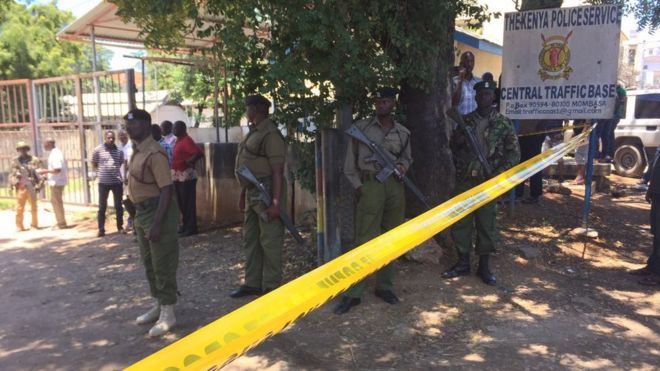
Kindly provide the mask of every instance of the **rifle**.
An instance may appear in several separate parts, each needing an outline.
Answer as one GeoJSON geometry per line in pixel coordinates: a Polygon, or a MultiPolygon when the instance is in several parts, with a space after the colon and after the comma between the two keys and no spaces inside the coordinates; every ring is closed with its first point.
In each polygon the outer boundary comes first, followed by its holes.
{"type": "MultiPolygon", "coordinates": [[[[260,191],[260,200],[268,207],[270,207],[272,203],[272,199],[270,194],[262,182],[259,181],[249,168],[248,169],[244,164],[237,169],[237,174],[244,178],[247,181],[254,185],[260,191]]],[[[285,226],[290,232],[296,241],[300,244],[304,243],[303,239],[287,214],[280,208],[280,218],[285,226]]],[[[265,211],[260,214],[260,218],[267,222],[268,218],[265,211]]]]}
{"type": "Polygon", "coordinates": [[[390,176],[393,174],[403,182],[405,186],[409,188],[426,208],[430,210],[431,206],[428,204],[427,199],[419,189],[414,184],[410,179],[403,174],[393,161],[385,152],[381,147],[369,139],[356,125],[352,125],[349,129],[346,130],[346,134],[364,144],[371,149],[374,154],[365,160],[370,161],[374,161],[379,163],[382,169],[376,176],[377,180],[382,183],[390,176]]]}
{"type": "Polygon", "coordinates": [[[477,157],[478,160],[481,164],[487,178],[491,178],[493,176],[494,172],[487,159],[482,149],[477,140],[477,138],[473,128],[466,125],[461,116],[456,110],[455,108],[451,108],[446,112],[447,116],[454,120],[458,125],[464,132],[468,141],[468,143],[472,151],[477,157]]]}
{"type": "MultiPolygon", "coordinates": [[[[19,163],[18,172],[14,174],[20,179],[21,178],[26,179],[26,188],[30,193],[35,194],[39,192],[43,186],[45,180],[37,174],[35,170],[28,169],[28,164],[19,163]]],[[[17,192],[18,188],[18,183],[12,186],[17,192]]]]}

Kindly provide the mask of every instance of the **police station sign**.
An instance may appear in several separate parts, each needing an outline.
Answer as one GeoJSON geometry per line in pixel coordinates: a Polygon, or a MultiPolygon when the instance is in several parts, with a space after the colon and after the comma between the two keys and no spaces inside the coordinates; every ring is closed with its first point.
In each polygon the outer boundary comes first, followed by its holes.
{"type": "Polygon", "coordinates": [[[506,13],[504,23],[503,69],[501,88],[501,113],[512,119],[569,119],[583,118],[587,119],[612,118],[616,95],[620,34],[622,11],[620,7],[613,5],[596,6],[548,9],[533,11],[506,13]]]}

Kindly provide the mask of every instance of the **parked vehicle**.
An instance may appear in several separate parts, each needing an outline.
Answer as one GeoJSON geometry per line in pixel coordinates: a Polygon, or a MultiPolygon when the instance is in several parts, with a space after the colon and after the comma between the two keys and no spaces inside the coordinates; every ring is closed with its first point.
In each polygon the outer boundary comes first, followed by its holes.
{"type": "Polygon", "coordinates": [[[614,164],[617,174],[628,177],[642,177],[648,163],[652,160],[657,147],[660,146],[660,90],[648,90],[646,91],[628,91],[625,117],[621,119],[615,131],[615,145],[614,164]]]}

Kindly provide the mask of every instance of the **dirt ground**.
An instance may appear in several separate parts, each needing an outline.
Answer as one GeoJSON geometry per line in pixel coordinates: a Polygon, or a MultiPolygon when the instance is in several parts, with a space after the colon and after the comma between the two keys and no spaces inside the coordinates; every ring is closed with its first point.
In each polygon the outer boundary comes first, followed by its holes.
{"type": "MultiPolygon", "coordinates": [[[[387,305],[367,291],[362,304],[343,317],[332,314],[333,301],[234,362],[226,369],[306,370],[379,369],[408,370],[448,369],[539,370],[582,369],[652,370],[660,368],[660,290],[640,286],[625,270],[642,266],[649,252],[648,209],[641,192],[614,199],[608,194],[595,194],[591,221],[600,238],[589,241],[585,260],[581,260],[583,241],[568,232],[579,226],[583,208],[580,188],[573,188],[573,195],[546,194],[538,206],[518,205],[512,218],[500,212],[500,244],[492,267],[498,278],[497,287],[485,286],[474,276],[442,281],[439,273],[453,263],[452,255],[443,256],[439,264],[398,261],[397,293],[403,301],[398,306],[387,305]]],[[[46,229],[17,233],[13,230],[13,211],[0,211],[0,357],[0,370],[114,370],[123,368],[247,302],[227,298],[228,291],[241,282],[243,265],[239,228],[219,229],[181,240],[179,325],[174,333],[157,341],[146,337],[147,327],[134,325],[133,321],[150,303],[136,244],[130,235],[110,234],[102,239],[95,238],[94,220],[79,220],[75,228],[62,231],[46,229]]],[[[315,252],[287,247],[285,277],[290,279],[312,268],[315,252]]],[[[41,207],[42,225],[53,225],[53,218],[46,205],[41,207]]],[[[612,176],[615,185],[633,182],[612,176]]]]}

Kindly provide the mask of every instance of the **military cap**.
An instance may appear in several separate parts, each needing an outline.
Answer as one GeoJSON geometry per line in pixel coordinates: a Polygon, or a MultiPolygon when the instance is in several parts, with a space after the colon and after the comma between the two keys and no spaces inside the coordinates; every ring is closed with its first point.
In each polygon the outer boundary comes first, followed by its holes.
{"type": "Polygon", "coordinates": [[[490,80],[484,80],[479,82],[474,85],[474,90],[478,91],[480,90],[487,89],[495,91],[497,87],[495,82],[490,80]]]}
{"type": "Polygon", "coordinates": [[[255,95],[251,95],[245,98],[245,105],[262,105],[269,106],[272,104],[271,103],[268,99],[263,96],[259,94],[255,95]]]}
{"type": "Polygon", "coordinates": [[[126,121],[139,121],[150,124],[151,126],[151,117],[149,113],[143,110],[139,109],[134,109],[130,111],[122,118],[126,121]]]}
{"type": "Polygon", "coordinates": [[[398,89],[391,87],[382,87],[377,90],[374,95],[375,98],[390,98],[395,99],[397,94],[398,94],[398,89]]]}
{"type": "Polygon", "coordinates": [[[30,149],[30,145],[28,144],[24,141],[19,141],[16,145],[16,150],[24,148],[30,149]]]}

